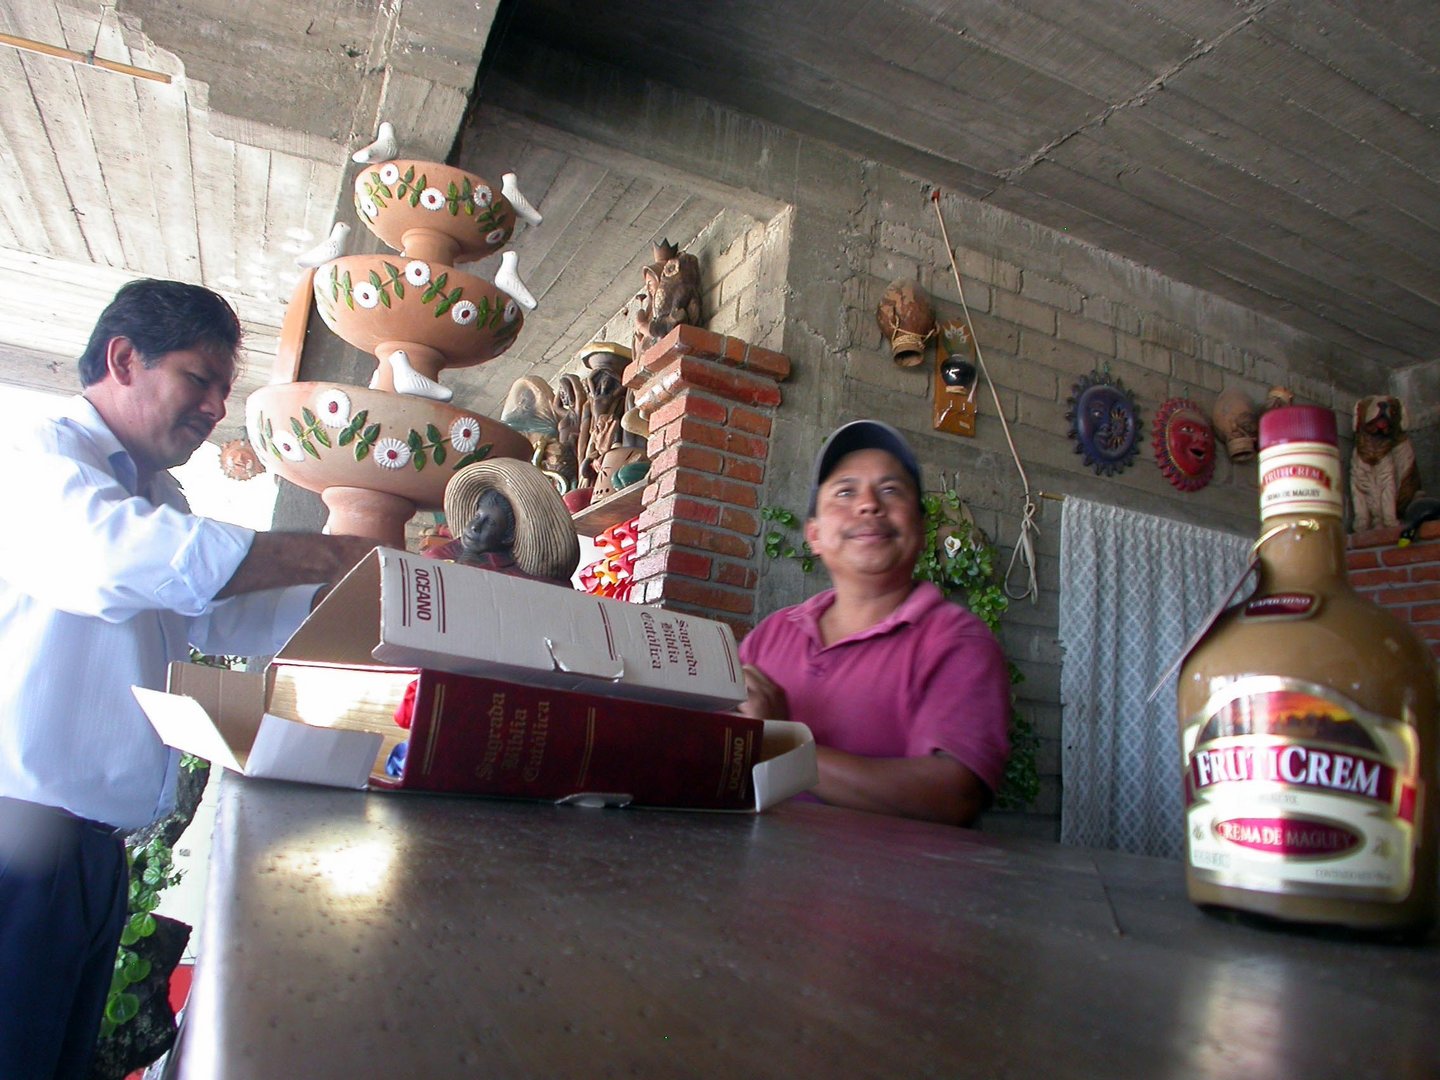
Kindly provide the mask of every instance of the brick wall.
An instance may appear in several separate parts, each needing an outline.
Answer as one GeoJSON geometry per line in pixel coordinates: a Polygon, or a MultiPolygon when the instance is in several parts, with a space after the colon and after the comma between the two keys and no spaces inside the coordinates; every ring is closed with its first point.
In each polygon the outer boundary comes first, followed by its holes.
{"type": "Polygon", "coordinates": [[[790,375],[790,361],[781,354],[698,327],[680,326],[626,369],[625,383],[636,391],[637,406],[650,420],[647,454],[651,462],[639,525],[632,600],[693,612],[729,623],[740,637],[756,622],[758,573],[755,568],[761,492],[766,473],[774,414],[783,399],[778,384],[790,375]]]}
{"type": "Polygon", "coordinates": [[[1359,592],[1409,623],[1420,637],[1428,642],[1436,656],[1440,659],[1440,521],[1422,525],[1418,538],[1406,547],[1395,546],[1401,528],[1380,529],[1350,536],[1347,560],[1350,582],[1359,592]]]}

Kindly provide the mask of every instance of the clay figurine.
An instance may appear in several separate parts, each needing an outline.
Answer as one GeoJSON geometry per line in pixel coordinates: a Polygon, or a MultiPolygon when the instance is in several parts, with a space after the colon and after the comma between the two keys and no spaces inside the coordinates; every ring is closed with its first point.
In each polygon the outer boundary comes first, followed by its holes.
{"type": "Polygon", "coordinates": [[[549,477],[528,463],[509,459],[496,459],[476,463],[457,471],[447,484],[445,495],[445,520],[457,539],[429,553],[434,557],[567,586],[579,562],[579,543],[571,517],[549,477]]]}
{"type": "Polygon", "coordinates": [[[566,491],[574,490],[577,486],[579,454],[578,440],[582,411],[587,397],[582,381],[578,375],[567,373],[560,376],[555,392],[555,408],[557,428],[557,437],[561,446],[562,473],[566,481],[566,491]]]}
{"type": "MultiPolygon", "coordinates": [[[[533,449],[531,462],[548,475],[559,491],[567,490],[565,448],[560,440],[553,391],[549,383],[540,377],[531,375],[518,378],[512,384],[501,412],[500,421],[527,437],[533,449]]],[[[572,456],[568,473],[573,476],[574,464],[572,456]]]]}
{"type": "Polygon", "coordinates": [[[1350,489],[1353,513],[1352,530],[1356,532],[1397,525],[1420,490],[1420,480],[1413,443],[1403,429],[1403,406],[1398,398],[1386,395],[1372,395],[1357,400],[1354,412],[1355,441],[1350,464],[1350,489]]]}
{"type": "Polygon", "coordinates": [[[595,487],[602,459],[611,448],[622,443],[623,430],[621,424],[627,401],[621,377],[631,357],[630,350],[615,343],[595,341],[581,350],[583,362],[589,371],[585,378],[586,400],[582,409],[577,442],[579,462],[579,487],[595,487]]]}
{"type": "Polygon", "coordinates": [[[654,262],[643,268],[644,288],[635,298],[634,331],[631,354],[637,358],[680,324],[699,325],[701,320],[700,292],[701,286],[699,262],[693,254],[681,251],[666,239],[653,246],[654,262]]]}

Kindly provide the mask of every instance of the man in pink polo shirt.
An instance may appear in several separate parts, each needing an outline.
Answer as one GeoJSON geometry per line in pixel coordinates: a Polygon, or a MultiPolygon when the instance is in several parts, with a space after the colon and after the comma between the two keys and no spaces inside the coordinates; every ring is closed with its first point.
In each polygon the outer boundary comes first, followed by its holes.
{"type": "Polygon", "coordinates": [[[817,745],[820,782],[813,794],[834,805],[960,825],[971,824],[990,802],[1000,782],[1008,754],[1009,679],[1007,662],[994,636],[980,618],[947,600],[935,585],[912,579],[924,536],[919,467],[913,453],[897,430],[876,420],[855,420],[834,431],[815,461],[805,536],[830,575],[833,587],[803,603],[766,617],[741,643],[749,697],[740,710],[749,716],[803,721],[813,730],[817,745]]]}

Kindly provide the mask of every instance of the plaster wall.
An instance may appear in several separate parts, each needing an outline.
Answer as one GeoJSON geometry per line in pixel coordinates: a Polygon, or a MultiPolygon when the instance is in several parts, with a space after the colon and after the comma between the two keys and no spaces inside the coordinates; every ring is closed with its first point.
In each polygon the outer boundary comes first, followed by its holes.
{"type": "MultiPolygon", "coordinates": [[[[943,475],[960,491],[1007,564],[1018,533],[1023,487],[988,388],[981,387],[977,438],[968,439],[932,432],[928,365],[906,370],[892,365],[873,314],[889,280],[915,276],[931,294],[940,318],[958,317],[961,300],[949,267],[929,183],[920,178],[614,69],[587,67],[537,48],[505,60],[487,86],[489,100],[530,121],[688,173],[708,189],[723,183],[788,205],[784,284],[755,296],[756,304],[783,304],[780,321],[763,343],[788,355],[794,365],[774,427],[763,502],[796,509],[805,505],[807,464],[826,433],[848,417],[878,416],[907,432],[933,484],[943,475]]],[[[1180,493],[1155,465],[1148,434],[1157,408],[1168,396],[1189,395],[1208,409],[1222,389],[1235,385],[1257,400],[1275,383],[1289,386],[1300,401],[1336,408],[1344,417],[1354,397],[1373,390],[1344,368],[1326,342],[973,198],[942,192],[938,204],[953,244],[967,303],[1000,405],[1032,490],[1075,496],[1248,535],[1256,528],[1255,466],[1234,466],[1221,454],[1213,482],[1199,493],[1180,493]],[[1134,466],[1115,477],[1099,477],[1085,467],[1068,437],[1067,402],[1078,377],[1106,367],[1137,395],[1146,437],[1134,466]]],[[[1003,626],[1003,644],[1025,675],[1018,703],[1041,733],[1041,796],[1029,814],[989,816],[985,827],[1057,836],[1061,778],[1060,644],[1057,639],[1061,502],[1042,499],[1038,524],[1038,596],[1013,603],[1003,626]]],[[[761,611],[796,602],[822,586],[821,575],[760,560],[761,611]]]]}

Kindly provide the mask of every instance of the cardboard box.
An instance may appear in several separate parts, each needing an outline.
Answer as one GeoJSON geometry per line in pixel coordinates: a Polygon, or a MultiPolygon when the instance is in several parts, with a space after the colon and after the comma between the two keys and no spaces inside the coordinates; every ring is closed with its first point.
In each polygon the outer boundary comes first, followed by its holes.
{"type": "Polygon", "coordinates": [[[803,724],[752,721],[727,711],[745,698],[738,653],[730,628],[700,617],[597,598],[564,588],[388,549],[376,549],[336,586],[260,674],[183,664],[171,665],[169,693],[134,691],[164,741],[246,775],[361,788],[366,786],[577,801],[759,810],[818,783],[812,735],[803,724]],[[395,708],[418,677],[421,701],[412,732],[394,724],[395,708]],[[417,755],[398,779],[384,777],[385,758],[397,743],[408,739],[417,755]]]}
{"type": "Polygon", "coordinates": [[[133,686],[131,690],[164,743],[244,775],[361,789],[366,787],[383,742],[381,734],[356,730],[326,730],[265,713],[266,690],[264,675],[186,663],[175,663],[170,666],[168,693],[133,686]]]}
{"type": "Polygon", "coordinates": [[[340,582],[273,659],[271,669],[276,677],[322,682],[313,669],[346,669],[345,684],[351,687],[373,676],[383,683],[400,670],[429,669],[697,709],[728,710],[747,697],[736,644],[729,626],[701,617],[601,598],[553,585],[382,548],[374,551],[340,582]]]}
{"type": "Polygon", "coordinates": [[[393,723],[394,702],[375,701],[365,709],[352,704],[332,728],[297,720],[296,699],[278,703],[270,694],[265,675],[174,663],[167,694],[136,687],[133,692],[164,741],[248,776],[343,786],[547,799],[584,805],[639,805],[758,812],[818,783],[813,737],[805,724],[754,720],[729,713],[708,712],[425,670],[393,672],[398,692],[418,678],[412,727],[408,731],[393,723]],[[403,740],[409,747],[404,773],[395,780],[382,775],[390,749],[403,740]]]}

